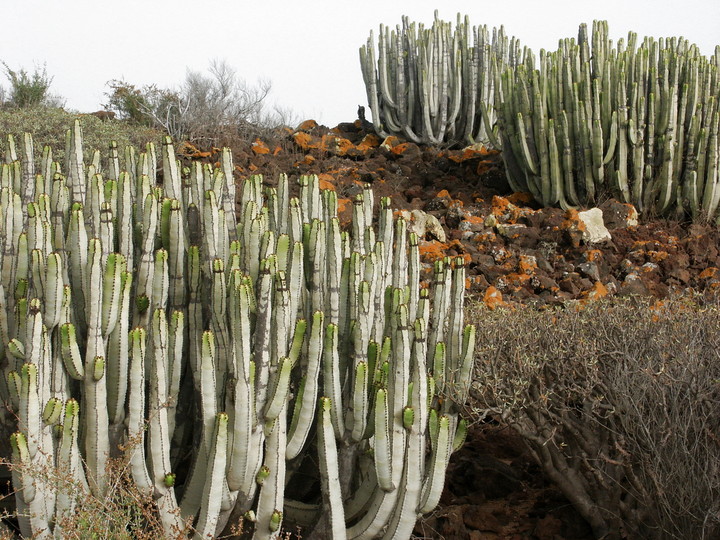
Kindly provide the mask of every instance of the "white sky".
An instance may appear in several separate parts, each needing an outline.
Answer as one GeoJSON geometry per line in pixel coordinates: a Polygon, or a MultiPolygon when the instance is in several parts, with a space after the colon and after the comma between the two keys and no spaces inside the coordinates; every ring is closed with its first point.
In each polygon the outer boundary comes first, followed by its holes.
{"type": "MultiPolygon", "coordinates": [[[[609,20],[611,38],[625,37],[630,30],[655,37],[682,36],[697,44],[704,54],[711,54],[720,42],[720,0],[491,0],[481,1],[423,0],[393,1],[233,0],[115,0],[0,0],[2,23],[0,34],[0,59],[14,69],[23,68],[32,73],[34,66],[46,64],[48,74],[55,77],[50,92],[66,97],[66,108],[88,113],[101,108],[109,79],[122,79],[137,86],[154,83],[162,87],[176,87],[183,81],[187,69],[204,72],[212,59],[226,60],[248,83],[267,77],[274,87],[269,101],[290,109],[300,118],[313,118],[328,126],[355,119],[358,104],[367,104],[358,58],[358,49],[381,23],[396,26],[404,15],[430,26],[436,7],[442,19],[454,21],[457,13],[468,14],[473,25],[503,26],[536,52],[541,48],[555,49],[558,38],[576,36],[579,23],[600,19],[609,20]]],[[[7,88],[7,80],[0,76],[0,84],[7,88]]]]}

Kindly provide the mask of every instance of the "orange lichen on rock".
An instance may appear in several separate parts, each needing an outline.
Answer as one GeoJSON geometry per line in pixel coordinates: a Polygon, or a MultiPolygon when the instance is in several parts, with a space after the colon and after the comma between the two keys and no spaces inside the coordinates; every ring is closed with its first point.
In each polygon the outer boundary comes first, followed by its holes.
{"type": "Polygon", "coordinates": [[[482,283],[487,283],[483,275],[473,275],[475,276],[470,276],[466,278],[466,288],[470,288],[470,289],[479,287],[482,283]]]}
{"type": "Polygon", "coordinates": [[[503,282],[507,285],[510,290],[516,291],[522,287],[531,279],[530,275],[523,273],[509,273],[502,277],[503,282]]]}
{"type": "Polygon", "coordinates": [[[491,213],[501,222],[508,224],[514,224],[523,214],[523,210],[517,206],[508,198],[496,195],[494,195],[491,204],[491,213]]]}
{"type": "Polygon", "coordinates": [[[269,154],[270,150],[266,143],[257,137],[256,139],[252,144],[252,151],[257,155],[269,154]]]}
{"type": "Polygon", "coordinates": [[[404,142],[391,147],[390,150],[393,154],[397,155],[401,155],[406,152],[409,147],[410,147],[411,143],[404,142]]]}
{"type": "Polygon", "coordinates": [[[507,200],[511,203],[517,205],[527,205],[535,201],[531,193],[525,192],[516,192],[507,196],[507,200]]]}
{"type": "Polygon", "coordinates": [[[561,228],[566,229],[574,229],[580,231],[585,231],[587,227],[585,223],[580,219],[579,214],[577,210],[573,208],[566,210],[564,217],[565,218],[561,225],[561,228]]]}
{"type": "Polygon", "coordinates": [[[340,198],[342,199],[338,199],[337,208],[338,206],[338,213],[344,213],[347,208],[352,206],[352,201],[348,198],[340,198]]]}
{"type": "Polygon", "coordinates": [[[467,265],[472,261],[472,257],[468,254],[464,252],[462,245],[458,240],[453,240],[448,243],[438,240],[431,240],[425,241],[421,240],[419,248],[421,258],[426,262],[434,262],[442,259],[446,257],[452,257],[453,261],[457,257],[463,258],[463,264],[467,265]],[[447,253],[452,250],[456,253],[447,253]]]}
{"type": "Polygon", "coordinates": [[[324,134],[326,135],[322,135],[317,146],[321,152],[331,152],[334,147],[335,143],[336,136],[334,135],[324,134]]]}
{"type": "Polygon", "coordinates": [[[207,152],[201,151],[189,142],[185,141],[178,146],[177,154],[179,157],[183,157],[193,159],[202,159],[211,157],[213,154],[215,149],[212,151],[207,152]]]}
{"type": "Polygon", "coordinates": [[[485,174],[494,169],[496,165],[494,161],[488,160],[481,160],[478,164],[476,170],[477,175],[481,176],[485,174]]]}
{"type": "Polygon", "coordinates": [[[297,167],[301,165],[307,165],[309,166],[314,164],[316,160],[316,158],[309,154],[306,154],[302,160],[295,162],[295,166],[297,167]]]}
{"type": "Polygon", "coordinates": [[[503,215],[507,210],[510,203],[508,199],[498,195],[494,195],[491,203],[492,213],[498,216],[503,215]]]}
{"type": "Polygon", "coordinates": [[[339,156],[343,156],[348,155],[351,151],[356,149],[355,145],[348,139],[339,137],[335,137],[334,144],[330,151],[335,155],[339,156]]]}
{"type": "Polygon", "coordinates": [[[399,139],[397,137],[390,135],[383,140],[380,146],[382,148],[386,150],[389,150],[400,143],[399,139]]]}
{"type": "Polygon", "coordinates": [[[582,293],[583,298],[590,300],[597,300],[602,298],[608,295],[608,291],[606,286],[601,283],[600,281],[596,281],[591,289],[587,290],[582,293]]]}
{"type": "Polygon", "coordinates": [[[356,145],[357,149],[364,153],[366,153],[372,149],[379,146],[381,141],[379,139],[375,134],[368,134],[356,145]]]}
{"type": "Polygon", "coordinates": [[[304,121],[297,127],[297,131],[309,131],[318,127],[318,125],[316,121],[312,119],[309,119],[304,121]]]}
{"type": "Polygon", "coordinates": [[[447,158],[457,163],[458,163],[475,158],[483,157],[491,155],[495,155],[499,153],[497,150],[488,150],[483,144],[475,144],[470,146],[469,146],[456,153],[450,153],[447,158]]]}
{"type": "Polygon", "coordinates": [[[535,257],[526,255],[520,255],[518,263],[518,268],[521,273],[528,276],[534,273],[537,268],[537,262],[535,257]]]}
{"type": "Polygon", "coordinates": [[[655,262],[659,262],[666,259],[667,258],[669,254],[665,251],[661,251],[649,250],[647,253],[648,259],[655,262]]]}
{"type": "Polygon", "coordinates": [[[301,131],[299,131],[293,134],[293,140],[301,149],[306,150],[317,148],[319,143],[316,138],[309,134],[301,131]]]}
{"type": "Polygon", "coordinates": [[[720,271],[717,267],[707,267],[701,272],[700,273],[698,277],[701,279],[708,279],[717,278],[720,271]]]}
{"type": "Polygon", "coordinates": [[[451,200],[448,206],[448,210],[458,208],[463,208],[464,204],[462,200],[456,199],[451,199],[451,200]]]}
{"type": "Polygon", "coordinates": [[[318,175],[319,185],[319,189],[322,190],[328,189],[334,191],[335,191],[335,178],[331,175],[326,173],[322,173],[318,175]]]}
{"type": "Polygon", "coordinates": [[[464,221],[466,221],[472,224],[479,225],[483,225],[485,221],[485,218],[481,216],[469,215],[468,215],[464,217],[464,221]]]}
{"type": "Polygon", "coordinates": [[[493,310],[499,307],[502,307],[507,305],[503,298],[502,293],[495,287],[491,285],[486,290],[483,297],[483,302],[489,309],[493,310]]]}
{"type": "Polygon", "coordinates": [[[447,189],[441,189],[436,195],[437,198],[449,198],[451,197],[450,194],[447,189]]]}
{"type": "Polygon", "coordinates": [[[585,260],[589,262],[594,262],[598,261],[603,258],[602,257],[602,251],[597,249],[592,249],[585,252],[584,255],[585,260]]]}
{"type": "Polygon", "coordinates": [[[446,250],[448,246],[436,240],[431,241],[421,241],[419,245],[420,258],[426,262],[433,263],[444,258],[446,250]]]}
{"type": "Polygon", "coordinates": [[[580,219],[578,211],[575,209],[568,209],[565,213],[563,223],[562,221],[559,228],[566,232],[573,247],[579,247],[581,241],[583,237],[583,233],[588,229],[584,221],[580,219]]]}

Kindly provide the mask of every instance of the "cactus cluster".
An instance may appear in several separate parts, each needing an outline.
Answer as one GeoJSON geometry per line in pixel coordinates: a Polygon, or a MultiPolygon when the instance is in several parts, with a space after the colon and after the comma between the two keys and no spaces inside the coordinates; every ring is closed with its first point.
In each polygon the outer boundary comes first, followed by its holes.
{"type": "Polygon", "coordinates": [[[471,27],[468,18],[458,17],[454,29],[450,23],[440,20],[436,10],[433,25],[428,29],[421,24],[411,23],[406,16],[394,31],[383,25],[379,29],[377,54],[373,32],[360,51],[361,68],[375,128],[381,136],[400,135],[416,143],[433,144],[464,144],[487,143],[496,120],[494,104],[496,98],[495,85],[498,74],[523,62],[527,50],[521,48],[518,39],[507,37],[503,28],[490,30],[487,26],[471,27]]]}
{"type": "Polygon", "coordinates": [[[656,215],[690,216],[697,220],[717,220],[720,216],[719,153],[720,46],[709,59],[684,38],[655,39],[647,37],[640,42],[634,32],[615,44],[608,38],[608,24],[595,20],[590,36],[586,25],[581,25],[577,39],[563,39],[555,52],[540,51],[539,61],[528,48],[521,49],[514,38],[508,42],[502,30],[493,32],[491,40],[485,26],[470,29],[467,18],[459,19],[452,34],[450,24],[437,19],[430,30],[409,23],[406,17],[394,33],[381,26],[376,60],[373,34],[360,51],[362,71],[376,129],[383,136],[391,134],[428,144],[488,143],[501,150],[509,183],[514,191],[530,192],[541,205],[584,206],[594,204],[600,196],[610,196],[635,205],[639,211],[656,215]]]}
{"type": "Polygon", "coordinates": [[[245,179],[236,197],[230,149],[224,149],[217,168],[197,163],[183,170],[167,137],[161,149],[162,183],[158,183],[157,151],[150,143],[143,152],[111,145],[108,163],[84,162],[80,124],[69,130],[64,172],[47,147],[36,164],[32,136],[24,135],[19,158],[9,136],[0,186],[0,335],[1,397],[9,412],[2,421],[16,426],[11,437],[14,487],[23,536],[62,538],[62,517],[71,516],[83,492],[101,496],[111,490],[105,473],[109,455],[124,452],[136,487],[154,499],[168,538],[176,538],[190,521],[197,538],[212,538],[241,518],[254,524],[254,538],[274,538],[288,522],[320,538],[409,538],[417,516],[434,508],[440,497],[450,454],[463,440],[466,427],[457,410],[469,392],[475,328],[463,320],[464,270],[461,259],[436,262],[432,288],[421,288],[418,240],[400,217],[395,222],[387,199],[380,200],[376,228],[373,224],[373,196],[369,188],[355,199],[351,231],[341,231],[334,191],[321,191],[316,176],[300,177],[299,196],[292,196],[288,176],[280,175],[276,188],[265,188],[259,175],[245,179]],[[35,472],[50,468],[61,472],[64,482],[35,472]]]}
{"type": "Polygon", "coordinates": [[[599,194],[610,195],[647,213],[684,215],[710,220],[717,218],[720,193],[718,182],[718,113],[720,52],[710,59],[701,55],[697,47],[683,38],[659,40],[647,37],[640,44],[634,32],[614,45],[608,37],[607,22],[595,21],[590,37],[586,25],[581,25],[577,39],[564,39],[556,52],[541,51],[537,69],[530,55],[525,65],[504,72],[496,85],[503,97],[499,110],[499,136],[509,182],[515,191],[529,191],[541,204],[570,206],[594,204],[599,194]]]}

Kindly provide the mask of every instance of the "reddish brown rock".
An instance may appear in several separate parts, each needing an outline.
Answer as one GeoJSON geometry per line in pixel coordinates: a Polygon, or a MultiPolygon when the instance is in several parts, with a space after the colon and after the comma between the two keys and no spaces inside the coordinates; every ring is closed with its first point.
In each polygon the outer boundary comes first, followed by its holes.
{"type": "Polygon", "coordinates": [[[493,310],[499,307],[503,307],[507,305],[504,301],[502,293],[495,287],[491,285],[488,287],[483,296],[483,302],[489,309],[493,310]]]}
{"type": "Polygon", "coordinates": [[[298,131],[292,135],[294,141],[301,149],[306,151],[314,148],[318,148],[319,144],[316,138],[311,135],[307,133],[302,131],[298,131]]]}
{"type": "Polygon", "coordinates": [[[310,131],[315,129],[319,126],[318,125],[316,121],[312,119],[309,119],[304,121],[297,127],[297,131],[310,131]]]}
{"type": "Polygon", "coordinates": [[[270,149],[265,142],[258,138],[252,143],[252,151],[257,155],[266,154],[270,154],[270,149]]]}
{"type": "Polygon", "coordinates": [[[638,213],[633,205],[626,203],[622,203],[614,199],[610,199],[598,206],[602,211],[605,224],[609,229],[622,229],[630,227],[634,227],[638,225],[638,213]]]}

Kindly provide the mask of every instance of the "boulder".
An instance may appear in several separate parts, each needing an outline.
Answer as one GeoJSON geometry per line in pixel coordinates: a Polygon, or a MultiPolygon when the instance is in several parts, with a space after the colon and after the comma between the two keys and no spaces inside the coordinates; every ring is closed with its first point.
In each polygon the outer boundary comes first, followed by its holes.
{"type": "Polygon", "coordinates": [[[606,226],[612,229],[634,227],[638,225],[638,212],[632,204],[626,203],[622,203],[613,199],[609,199],[600,206],[603,212],[604,219],[606,226]]]}
{"type": "Polygon", "coordinates": [[[584,241],[591,244],[605,242],[611,240],[611,235],[604,223],[603,218],[603,211],[599,208],[592,208],[578,213],[578,217],[585,225],[585,229],[582,236],[584,241]]]}
{"type": "Polygon", "coordinates": [[[434,216],[419,209],[415,209],[410,212],[405,210],[399,213],[408,223],[408,230],[415,233],[420,239],[424,239],[428,234],[441,242],[446,242],[446,235],[442,226],[438,219],[434,216]]]}

